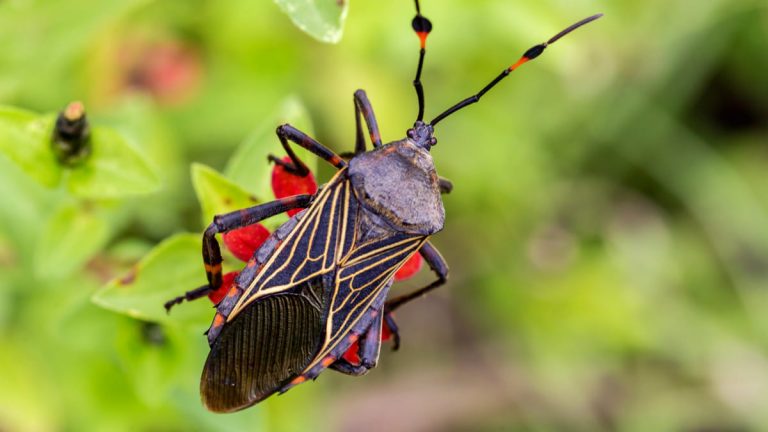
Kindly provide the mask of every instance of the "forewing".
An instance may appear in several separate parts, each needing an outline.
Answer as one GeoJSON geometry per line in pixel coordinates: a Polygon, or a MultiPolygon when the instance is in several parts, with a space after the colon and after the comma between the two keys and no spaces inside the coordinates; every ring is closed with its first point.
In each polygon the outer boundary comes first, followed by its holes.
{"type": "Polygon", "coordinates": [[[394,274],[411,255],[417,252],[420,246],[426,241],[426,237],[397,234],[353,248],[339,267],[336,274],[336,279],[329,306],[325,332],[325,342],[314,359],[307,367],[304,374],[308,377],[314,377],[321,370],[344,353],[352,343],[350,335],[358,336],[366,327],[360,325],[366,311],[380,312],[389,287],[394,274]]]}
{"type": "Polygon", "coordinates": [[[321,315],[318,305],[309,298],[295,293],[267,297],[253,303],[226,325],[213,345],[204,368],[201,383],[201,393],[204,404],[213,412],[230,412],[248,407],[271,395],[286,381],[300,374],[312,360],[322,340],[321,315]]]}
{"type": "Polygon", "coordinates": [[[335,268],[339,244],[344,244],[345,225],[350,217],[348,204],[351,191],[343,169],[321,191],[311,206],[275,249],[270,254],[263,263],[259,263],[257,272],[250,269],[250,265],[243,271],[247,276],[253,271],[251,278],[244,287],[244,293],[231,303],[224,301],[218,311],[230,318],[241,312],[252,302],[262,297],[292,289],[311,279],[333,272],[335,268]]]}

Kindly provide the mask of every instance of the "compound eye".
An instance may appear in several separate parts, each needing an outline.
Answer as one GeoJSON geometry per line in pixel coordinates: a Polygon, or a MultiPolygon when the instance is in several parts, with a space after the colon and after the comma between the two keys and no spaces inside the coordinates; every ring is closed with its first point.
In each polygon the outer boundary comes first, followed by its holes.
{"type": "Polygon", "coordinates": [[[435,146],[437,143],[437,139],[434,137],[433,136],[430,140],[430,146],[435,146]]]}
{"type": "Polygon", "coordinates": [[[407,137],[413,139],[415,137],[415,133],[414,129],[408,129],[407,132],[407,137]]]}

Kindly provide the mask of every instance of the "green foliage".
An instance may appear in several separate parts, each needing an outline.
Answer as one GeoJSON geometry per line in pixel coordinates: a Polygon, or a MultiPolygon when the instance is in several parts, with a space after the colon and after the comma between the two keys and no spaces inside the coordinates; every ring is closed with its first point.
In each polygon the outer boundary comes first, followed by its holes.
{"type": "Polygon", "coordinates": [[[200,236],[191,234],[178,234],[162,242],[133,267],[128,273],[111,281],[108,285],[93,296],[93,301],[100,306],[140,319],[164,323],[177,323],[190,322],[199,324],[206,321],[203,317],[209,309],[203,302],[175,310],[173,316],[168,315],[163,306],[166,301],[180,295],[185,291],[201,284],[201,275],[205,276],[200,264],[200,236]],[[187,287],[179,290],[180,286],[187,287]]]}
{"type": "Polygon", "coordinates": [[[95,199],[120,197],[135,194],[144,194],[156,191],[160,185],[156,172],[141,155],[135,150],[116,132],[106,128],[94,127],[92,131],[91,143],[93,150],[86,162],[71,170],[68,181],[68,189],[76,196],[95,199]]]}
{"type": "Polygon", "coordinates": [[[336,43],[340,41],[343,31],[343,26],[347,13],[349,5],[349,0],[275,0],[275,2],[291,19],[296,26],[318,40],[330,43],[336,43]]]}
{"type": "Polygon", "coordinates": [[[206,166],[199,164],[193,164],[191,171],[193,185],[202,208],[202,222],[203,226],[207,226],[213,219],[214,215],[229,213],[237,210],[255,205],[259,203],[258,199],[233,182],[227,179],[214,170],[206,166]]]}
{"type": "Polygon", "coordinates": [[[66,276],[79,269],[92,257],[104,247],[109,238],[110,230],[109,224],[102,215],[95,214],[92,210],[68,203],[64,203],[60,208],[54,211],[48,220],[46,226],[42,227],[36,250],[34,266],[36,275],[43,278],[58,278],[66,276]]]}
{"type": "Polygon", "coordinates": [[[70,169],[61,166],[51,149],[51,138],[53,134],[54,115],[38,116],[30,112],[10,107],[0,107],[0,150],[28,174],[45,186],[56,187],[65,171],[67,189],[75,196],[92,199],[115,198],[135,194],[144,194],[156,191],[160,185],[154,170],[139,152],[135,150],[115,131],[104,127],[93,127],[90,141],[93,151],[84,162],[70,169]]]}
{"type": "MultiPolygon", "coordinates": [[[[224,171],[225,175],[233,181],[248,189],[253,191],[260,197],[271,197],[270,176],[268,170],[253,169],[265,161],[268,154],[281,155],[285,152],[275,136],[276,125],[288,123],[311,135],[315,132],[308,113],[301,102],[296,97],[288,97],[280,106],[276,113],[271,115],[240,144],[229,160],[224,171]]],[[[312,172],[316,171],[318,163],[316,158],[306,150],[294,145],[297,155],[312,172]]],[[[206,223],[211,220],[207,218],[206,223]]]]}
{"type": "Polygon", "coordinates": [[[49,187],[53,187],[57,185],[61,176],[61,170],[50,147],[50,142],[53,124],[53,117],[49,116],[42,118],[31,112],[11,107],[0,107],[0,150],[23,170],[42,184],[49,187]]]}

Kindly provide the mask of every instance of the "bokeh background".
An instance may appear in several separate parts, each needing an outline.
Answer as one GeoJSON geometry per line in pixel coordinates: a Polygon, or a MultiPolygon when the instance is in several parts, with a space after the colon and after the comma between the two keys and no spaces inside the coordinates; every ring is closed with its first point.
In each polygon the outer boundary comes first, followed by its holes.
{"type": "MultiPolygon", "coordinates": [[[[768,5],[764,0],[644,1],[423,0],[422,10],[433,23],[424,72],[428,117],[478,90],[529,47],[583,17],[601,11],[607,16],[558,42],[537,60],[514,73],[476,105],[440,123],[433,155],[439,172],[456,184],[445,200],[447,224],[433,240],[452,267],[448,286],[398,313],[403,342],[400,352],[383,349],[379,366],[365,377],[351,378],[332,372],[246,411],[230,415],[210,415],[200,404],[197,388],[208,346],[202,334],[213,314],[209,304],[184,306],[199,318],[191,324],[171,317],[154,324],[103,308],[90,299],[172,233],[201,233],[203,222],[190,177],[190,163],[199,162],[222,171],[241,142],[254,135],[270,136],[286,105],[303,106],[318,140],[342,153],[354,143],[353,90],[367,89],[385,140],[400,139],[416,115],[412,83],[419,42],[410,29],[413,2],[352,0],[339,44],[322,43],[298,29],[273,1],[9,1],[0,2],[0,103],[43,113],[54,113],[73,100],[83,100],[93,123],[117,128],[155,169],[163,185],[154,193],[104,200],[73,197],[65,188],[44,188],[4,156],[0,163],[0,431],[109,430],[287,430],[754,431],[768,429],[768,133],[768,5]],[[50,240],[63,205],[80,225],[63,225],[76,239],[50,240]],[[88,251],[71,258],[67,244],[89,243],[88,251]],[[98,238],[88,224],[98,220],[98,238]]],[[[167,265],[167,271],[194,266],[199,283],[205,282],[202,267],[195,257],[167,265]]],[[[181,283],[158,286],[159,300],[194,287],[181,283]]],[[[418,277],[393,288],[400,293],[432,280],[425,269],[418,277]]],[[[265,153],[251,161],[253,172],[268,172],[265,153]]],[[[319,165],[319,179],[327,179],[331,171],[319,165]]]]}

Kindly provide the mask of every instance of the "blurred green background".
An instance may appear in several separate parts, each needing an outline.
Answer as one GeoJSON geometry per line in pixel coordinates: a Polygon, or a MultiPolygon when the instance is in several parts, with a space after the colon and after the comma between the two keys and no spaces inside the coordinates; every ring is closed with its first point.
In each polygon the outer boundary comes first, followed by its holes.
{"type": "MultiPolygon", "coordinates": [[[[45,188],[5,156],[0,159],[0,431],[109,430],[308,430],[733,431],[768,430],[768,117],[768,4],[763,0],[592,1],[422,0],[422,10],[433,22],[423,77],[429,117],[482,87],[527,49],[580,18],[602,11],[607,16],[560,41],[536,61],[520,69],[476,105],[440,123],[433,153],[439,173],[455,182],[454,192],[444,197],[448,223],[433,241],[451,265],[449,285],[397,314],[404,343],[397,354],[384,347],[378,367],[365,377],[351,378],[332,372],[243,412],[226,416],[207,413],[199,402],[198,383],[208,346],[202,334],[213,315],[209,304],[183,305],[166,318],[161,301],[205,282],[195,234],[181,238],[189,250],[160,268],[172,282],[146,286],[160,325],[102,308],[90,300],[109,281],[122,276],[163,239],[181,232],[200,233],[204,224],[189,171],[193,161],[224,171],[236,150],[256,139],[264,150],[245,162],[260,176],[267,176],[266,152],[278,150],[272,128],[303,106],[316,138],[340,153],[354,146],[353,90],[367,89],[385,141],[400,139],[417,114],[412,82],[419,43],[410,28],[413,2],[352,0],[339,44],[325,44],[303,32],[272,1],[0,1],[0,103],[49,114],[73,100],[83,100],[93,125],[116,128],[150,165],[162,183],[155,193],[108,198],[80,197],[63,187],[45,188]]],[[[400,293],[432,280],[425,271],[393,289],[400,293]]],[[[271,199],[257,185],[240,184],[263,200],[271,199]]],[[[327,179],[331,171],[320,163],[318,177],[327,179]]]]}

